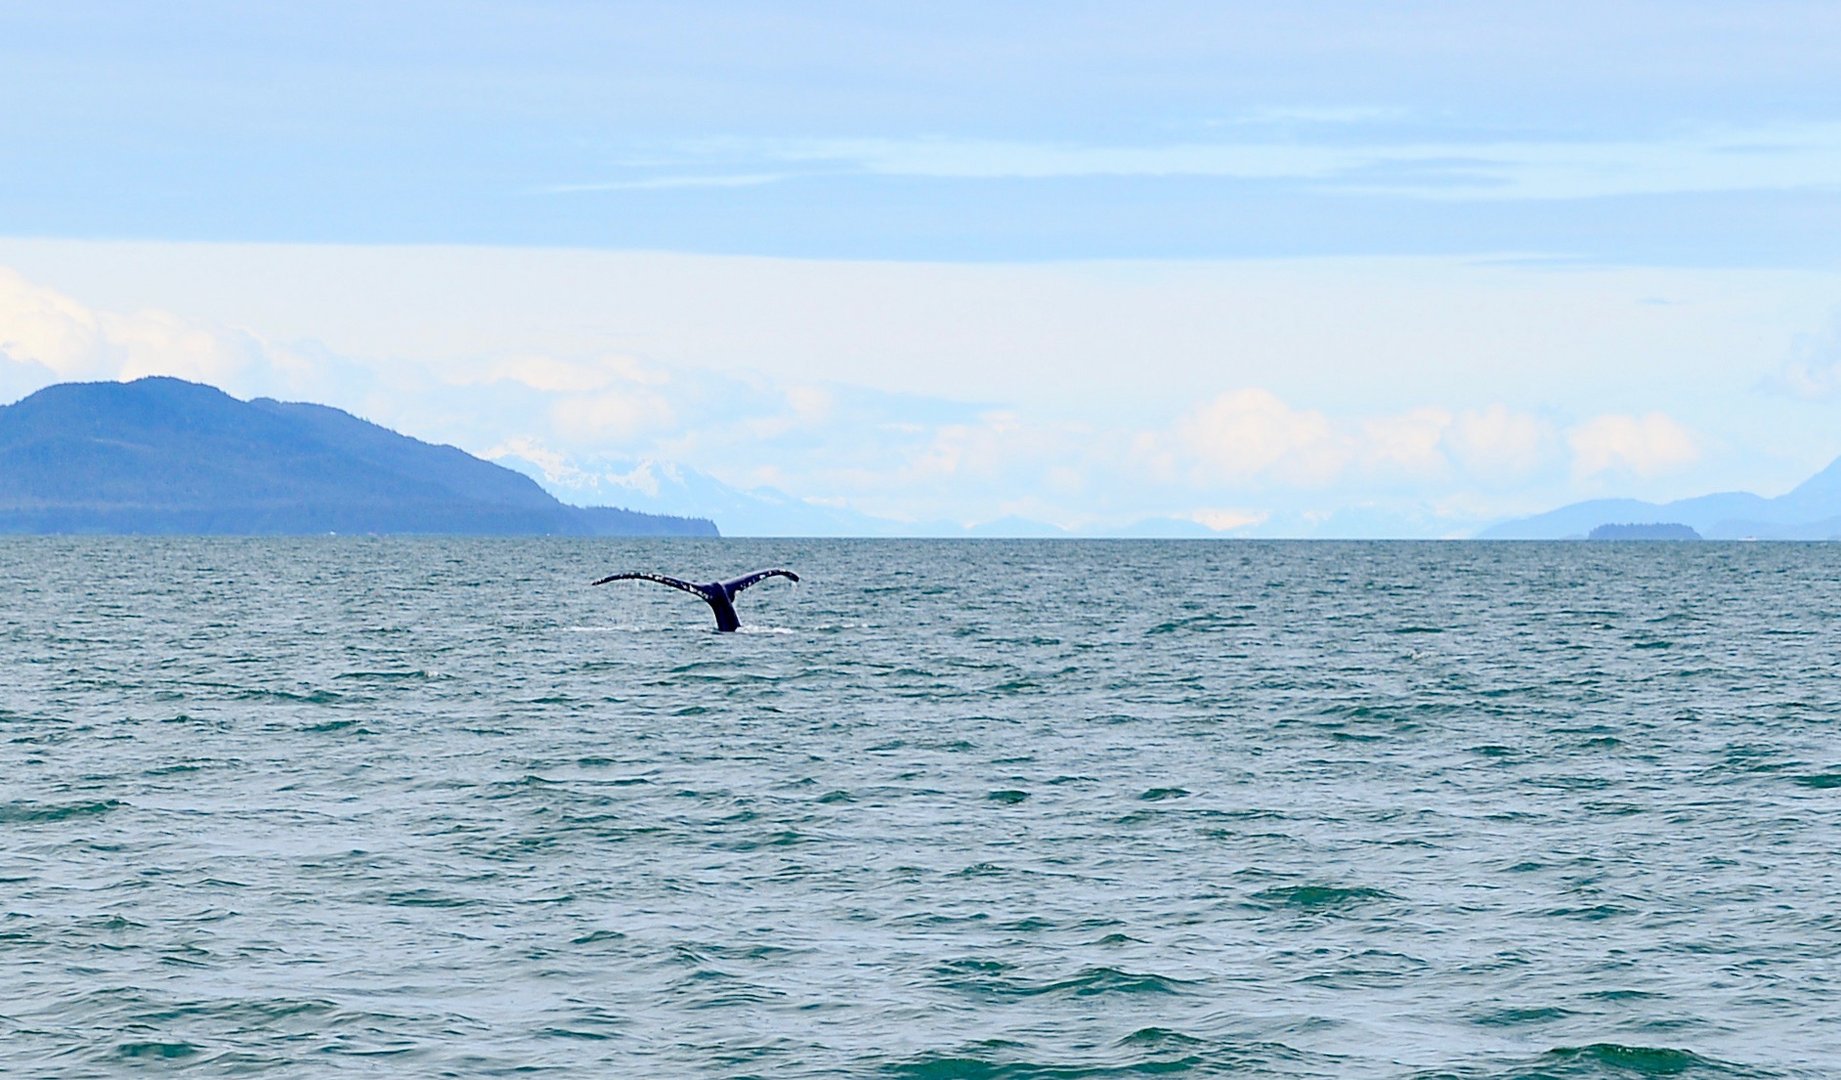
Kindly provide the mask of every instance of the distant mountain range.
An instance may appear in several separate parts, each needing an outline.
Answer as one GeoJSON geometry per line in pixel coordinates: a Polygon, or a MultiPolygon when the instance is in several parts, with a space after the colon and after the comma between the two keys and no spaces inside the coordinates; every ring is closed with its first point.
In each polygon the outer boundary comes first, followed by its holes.
{"type": "Polygon", "coordinates": [[[490,535],[718,535],[709,519],[562,504],[527,476],[446,446],[424,443],[326,406],[261,399],[241,401],[214,388],[173,378],[153,377],[126,383],[67,383],[46,388],[0,410],[0,533],[220,534],[427,533],[490,535]]]}
{"type": "MultiPolygon", "coordinates": [[[[539,485],[537,464],[508,453],[495,465],[450,446],[428,444],[322,405],[237,399],[207,385],[157,376],[126,383],[70,383],[48,387],[0,410],[0,533],[386,534],[425,533],[492,535],[718,535],[714,515],[735,533],[759,535],[1073,536],[1038,522],[1013,517],[977,525],[895,522],[765,489],[742,492],[701,473],[665,463],[641,462],[595,469],[591,491],[550,484],[574,501],[619,501],[644,510],[566,504],[539,485]]],[[[1659,504],[1629,499],[1592,500],[1488,527],[1477,535],[1484,539],[1557,539],[1697,534],[1708,539],[1841,540],[1841,458],[1791,491],[1775,498],[1734,491],[1659,504]]],[[[1188,520],[1150,519],[1106,533],[1125,536],[1201,537],[1222,535],[1188,520]]]]}
{"type": "Polygon", "coordinates": [[[842,508],[810,502],[771,488],[739,489],[682,464],[657,460],[598,457],[576,460],[561,475],[543,462],[508,448],[490,455],[493,461],[527,475],[568,503],[613,502],[655,514],[707,516],[719,521],[725,536],[850,536],[865,537],[907,535],[904,524],[842,508]]]}
{"type": "Polygon", "coordinates": [[[1480,533],[1480,539],[1562,539],[1587,537],[1597,527],[1608,524],[1674,524],[1687,526],[1706,539],[1828,540],[1841,538],[1841,458],[1786,494],[1771,498],[1743,492],[1718,493],[1660,504],[1628,499],[1595,500],[1568,505],[1543,514],[1496,524],[1480,533]]]}
{"type": "Polygon", "coordinates": [[[493,455],[492,460],[530,476],[565,501],[614,501],[652,513],[709,515],[719,521],[725,536],[1064,538],[1090,537],[1153,538],[1209,538],[1223,535],[1191,520],[1166,517],[1142,519],[1128,525],[1079,533],[1014,515],[970,526],[946,520],[901,521],[803,499],[769,487],[742,490],[682,464],[648,459],[594,458],[575,462],[564,472],[509,447],[493,455]]]}

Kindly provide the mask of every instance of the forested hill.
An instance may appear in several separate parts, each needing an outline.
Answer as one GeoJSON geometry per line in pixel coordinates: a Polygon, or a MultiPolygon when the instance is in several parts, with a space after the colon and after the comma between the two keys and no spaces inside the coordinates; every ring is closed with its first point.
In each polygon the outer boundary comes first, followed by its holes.
{"type": "Polygon", "coordinates": [[[212,387],[164,376],[128,381],[53,385],[0,410],[0,533],[396,534],[401,533],[496,535],[718,535],[710,520],[564,505],[528,477],[449,446],[424,443],[326,406],[261,399],[242,401],[212,387]]]}

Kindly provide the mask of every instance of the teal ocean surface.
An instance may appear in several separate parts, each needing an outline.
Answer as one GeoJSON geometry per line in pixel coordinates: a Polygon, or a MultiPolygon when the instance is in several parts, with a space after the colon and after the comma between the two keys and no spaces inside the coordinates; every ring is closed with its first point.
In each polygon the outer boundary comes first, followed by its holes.
{"type": "Polygon", "coordinates": [[[1825,1077],[1841,1075],[1841,545],[7,538],[0,555],[0,1073],[23,1076],[191,1075],[950,1077],[1825,1077]],[[778,564],[806,579],[761,583],[739,600],[744,632],[720,635],[697,599],[644,582],[586,585],[614,569],[652,570],[705,580],[778,564]]]}

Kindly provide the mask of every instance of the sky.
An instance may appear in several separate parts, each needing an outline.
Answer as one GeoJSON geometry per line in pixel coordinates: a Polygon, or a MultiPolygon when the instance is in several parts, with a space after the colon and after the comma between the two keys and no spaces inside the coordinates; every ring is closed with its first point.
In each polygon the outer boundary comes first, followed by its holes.
{"type": "Polygon", "coordinates": [[[237,393],[318,401],[530,471],[566,500],[715,514],[728,531],[944,531],[1021,519],[1097,535],[1173,518],[1207,534],[1463,536],[1500,519],[1606,494],[1665,499],[1735,488],[1780,494],[1841,453],[1841,6],[1796,2],[1104,3],[110,3],[24,1],[0,10],[0,403],[58,381],[173,373],[237,393]],[[758,488],[806,518],[754,519],[721,499],[758,488]]]}

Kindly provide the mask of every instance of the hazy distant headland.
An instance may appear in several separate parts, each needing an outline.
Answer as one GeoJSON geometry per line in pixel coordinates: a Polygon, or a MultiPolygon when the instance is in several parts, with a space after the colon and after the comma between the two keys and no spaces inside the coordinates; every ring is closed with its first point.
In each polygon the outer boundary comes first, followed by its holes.
{"type": "Polygon", "coordinates": [[[649,514],[608,507],[573,507],[561,503],[528,477],[448,446],[425,443],[326,406],[261,399],[242,401],[211,387],[164,376],[128,381],[52,385],[0,410],[0,533],[232,534],[418,534],[634,536],[716,536],[719,531],[709,519],[649,514]]]}
{"type": "MultiPolygon", "coordinates": [[[[1595,532],[1602,526],[1633,522],[1667,523],[1638,528],[1685,528],[1696,535],[1692,538],[1721,539],[1825,540],[1841,538],[1841,458],[1787,493],[1772,499],[1745,492],[1718,493],[1659,504],[1629,499],[1594,500],[1572,504],[1542,514],[1500,523],[1481,531],[1480,539],[1564,539],[1601,538],[1595,532]]],[[[1687,539],[1678,535],[1654,538],[1687,539]]]]}

